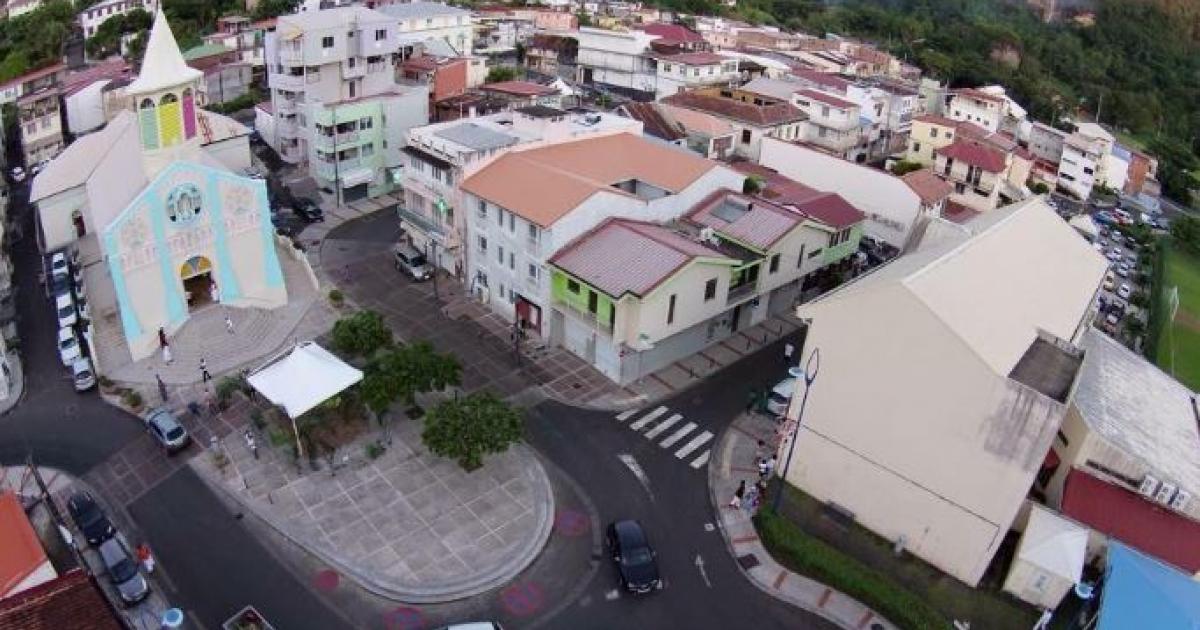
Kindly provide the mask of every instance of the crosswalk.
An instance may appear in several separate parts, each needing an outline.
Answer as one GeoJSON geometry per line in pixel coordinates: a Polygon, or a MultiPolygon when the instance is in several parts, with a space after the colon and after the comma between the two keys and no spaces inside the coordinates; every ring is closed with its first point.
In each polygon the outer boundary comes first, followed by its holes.
{"type": "Polygon", "coordinates": [[[651,410],[639,409],[626,410],[615,416],[615,420],[620,424],[634,419],[626,426],[651,441],[656,441],[659,447],[667,450],[674,449],[673,453],[675,458],[686,462],[693,469],[701,469],[708,463],[711,443],[715,435],[711,432],[700,428],[696,422],[684,421],[684,416],[678,413],[671,413],[666,406],[659,406],[651,410]]]}

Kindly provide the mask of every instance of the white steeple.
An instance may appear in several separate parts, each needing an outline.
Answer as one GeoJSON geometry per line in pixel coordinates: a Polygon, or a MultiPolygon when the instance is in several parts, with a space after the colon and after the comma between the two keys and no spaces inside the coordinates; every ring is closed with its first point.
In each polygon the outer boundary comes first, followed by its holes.
{"type": "Polygon", "coordinates": [[[138,76],[126,89],[127,94],[142,94],[160,91],[168,87],[178,86],[195,81],[203,76],[202,72],[190,67],[186,64],[163,12],[159,10],[156,14],[147,42],[142,65],[138,76]]]}

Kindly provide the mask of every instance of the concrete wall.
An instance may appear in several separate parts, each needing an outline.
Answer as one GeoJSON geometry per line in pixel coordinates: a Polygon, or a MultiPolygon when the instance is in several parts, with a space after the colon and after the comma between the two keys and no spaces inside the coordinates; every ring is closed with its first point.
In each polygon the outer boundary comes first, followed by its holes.
{"type": "Polygon", "coordinates": [[[84,209],[87,204],[86,187],[78,186],[43,199],[37,203],[38,215],[45,251],[53,251],[67,246],[76,240],[76,233],[72,219],[73,211],[85,212],[85,225],[89,232],[97,230],[95,224],[88,220],[88,215],[84,209]]]}
{"type": "Polygon", "coordinates": [[[952,143],[955,135],[955,128],[929,122],[914,120],[909,138],[906,159],[928,166],[936,162],[935,150],[945,147],[952,143]]]}
{"type": "Polygon", "coordinates": [[[100,128],[107,122],[105,114],[103,94],[102,90],[110,82],[102,79],[87,86],[72,95],[65,97],[67,131],[77,135],[100,128]]]}

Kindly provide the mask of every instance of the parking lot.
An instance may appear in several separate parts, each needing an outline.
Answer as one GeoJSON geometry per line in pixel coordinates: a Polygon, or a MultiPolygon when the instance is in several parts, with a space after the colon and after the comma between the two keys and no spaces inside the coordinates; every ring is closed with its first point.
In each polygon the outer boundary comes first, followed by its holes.
{"type": "Polygon", "coordinates": [[[1136,244],[1114,227],[1103,227],[1095,246],[1109,261],[1109,269],[1103,284],[1099,299],[1100,314],[1096,321],[1096,325],[1118,339],[1127,340],[1128,320],[1136,317],[1143,329],[1146,322],[1145,310],[1131,303],[1131,299],[1138,301],[1136,296],[1149,290],[1140,280],[1143,262],[1143,252],[1136,244]]]}

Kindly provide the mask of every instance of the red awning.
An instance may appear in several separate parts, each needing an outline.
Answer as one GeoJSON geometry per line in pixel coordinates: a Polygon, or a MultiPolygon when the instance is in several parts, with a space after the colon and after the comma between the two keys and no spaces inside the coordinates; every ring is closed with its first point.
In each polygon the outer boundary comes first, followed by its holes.
{"type": "Polygon", "coordinates": [[[1103,481],[1079,469],[1074,469],[1067,476],[1061,508],[1064,514],[1093,529],[1194,574],[1200,569],[1200,524],[1169,509],[1146,499],[1132,491],[1103,481]]]}

